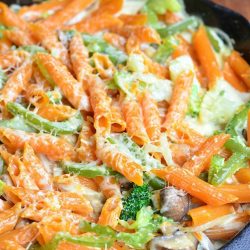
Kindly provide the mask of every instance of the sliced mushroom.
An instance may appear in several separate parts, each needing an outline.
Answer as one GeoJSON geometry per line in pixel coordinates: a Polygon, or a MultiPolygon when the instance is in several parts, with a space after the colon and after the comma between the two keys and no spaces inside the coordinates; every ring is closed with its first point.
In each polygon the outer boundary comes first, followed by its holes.
{"type": "Polygon", "coordinates": [[[150,242],[149,249],[152,250],[195,250],[197,249],[197,245],[198,243],[195,237],[191,234],[185,234],[180,232],[172,236],[160,236],[155,238],[150,242]]]}
{"type": "Polygon", "coordinates": [[[181,221],[188,211],[190,203],[190,199],[188,195],[184,191],[176,189],[177,188],[172,187],[168,187],[160,191],[161,203],[161,208],[160,213],[169,218],[171,218],[175,221],[181,221]]]}

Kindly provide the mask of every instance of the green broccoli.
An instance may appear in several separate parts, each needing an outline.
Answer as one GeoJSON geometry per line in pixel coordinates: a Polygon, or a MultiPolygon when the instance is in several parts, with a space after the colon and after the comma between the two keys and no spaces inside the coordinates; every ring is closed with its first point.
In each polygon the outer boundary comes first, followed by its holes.
{"type": "Polygon", "coordinates": [[[123,208],[120,218],[121,219],[126,221],[130,219],[136,220],[136,215],[137,213],[142,207],[147,206],[150,204],[151,192],[148,184],[144,184],[143,186],[134,186],[130,193],[129,192],[128,196],[123,198],[123,208]]]}

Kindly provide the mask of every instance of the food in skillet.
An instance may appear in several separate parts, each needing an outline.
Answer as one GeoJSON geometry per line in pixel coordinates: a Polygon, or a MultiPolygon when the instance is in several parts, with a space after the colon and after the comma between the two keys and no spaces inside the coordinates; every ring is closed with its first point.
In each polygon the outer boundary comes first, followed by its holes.
{"type": "Polygon", "coordinates": [[[93,249],[128,249],[177,250],[214,249],[218,248],[240,231],[250,220],[249,208],[250,198],[250,112],[250,67],[238,52],[234,51],[231,39],[219,29],[205,26],[199,18],[187,14],[182,3],[176,0],[129,1],[115,0],[50,0],[39,4],[25,7],[0,5],[1,38],[0,43],[0,103],[1,109],[0,132],[0,177],[0,249],[88,250],[93,249]]]}

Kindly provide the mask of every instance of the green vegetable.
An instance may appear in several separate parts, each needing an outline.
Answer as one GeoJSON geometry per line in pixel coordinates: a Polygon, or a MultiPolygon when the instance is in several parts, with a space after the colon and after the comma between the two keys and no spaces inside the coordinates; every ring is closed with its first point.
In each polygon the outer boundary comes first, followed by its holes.
{"type": "Polygon", "coordinates": [[[153,238],[155,234],[159,229],[163,222],[167,220],[162,217],[157,215],[153,215],[153,210],[149,207],[144,207],[137,213],[136,217],[136,221],[130,225],[125,221],[120,221],[121,224],[126,227],[135,229],[136,231],[135,233],[131,233],[117,232],[109,227],[83,221],[80,225],[81,232],[93,232],[101,236],[109,236],[113,240],[117,240],[123,242],[134,249],[145,249],[145,245],[153,238]]]}
{"type": "Polygon", "coordinates": [[[15,103],[9,102],[8,104],[7,102],[7,107],[8,111],[12,113],[14,115],[18,115],[22,116],[27,124],[36,129],[40,131],[44,131],[55,135],[64,134],[73,134],[79,131],[81,128],[83,121],[82,117],[80,112],[78,112],[72,117],[66,121],[62,122],[52,122],[26,109],[21,105],[17,103],[15,103]]]}
{"type": "Polygon", "coordinates": [[[0,155],[0,175],[2,175],[6,172],[6,168],[5,163],[2,157],[0,155]]]}
{"type": "Polygon", "coordinates": [[[166,182],[158,177],[154,176],[151,175],[148,181],[147,182],[150,187],[154,190],[159,190],[164,188],[165,186],[166,188],[166,182]]]}
{"type": "Polygon", "coordinates": [[[203,95],[203,93],[201,93],[201,88],[198,82],[196,80],[193,84],[189,101],[188,110],[188,114],[193,117],[197,117],[199,115],[202,101],[203,95]]]}
{"type": "Polygon", "coordinates": [[[8,28],[2,24],[0,24],[0,39],[3,38],[4,34],[3,36],[3,31],[7,30],[8,28]]]}
{"type": "Polygon", "coordinates": [[[134,186],[134,187],[130,192],[127,197],[123,198],[123,209],[121,213],[121,217],[119,217],[123,220],[135,219],[137,213],[142,207],[147,206],[150,204],[151,193],[148,185],[146,184],[142,185],[144,186],[134,186]]]}
{"type": "Polygon", "coordinates": [[[184,20],[172,25],[170,25],[164,28],[157,29],[158,33],[164,38],[181,32],[186,31],[186,30],[198,27],[200,23],[200,20],[196,17],[192,16],[185,19],[184,20]]]}
{"type": "Polygon", "coordinates": [[[0,89],[2,89],[8,78],[5,72],[0,68],[0,89]]]}
{"type": "Polygon", "coordinates": [[[64,172],[69,173],[75,174],[89,178],[94,178],[98,176],[109,176],[111,172],[109,169],[104,166],[96,166],[96,164],[94,163],[78,163],[66,161],[64,161],[60,164],[64,171],[64,172]]]}
{"type": "Polygon", "coordinates": [[[13,118],[9,120],[0,120],[0,127],[11,128],[11,129],[20,130],[28,132],[36,132],[36,131],[33,127],[28,125],[25,121],[25,119],[21,116],[18,115],[13,118]]]}
{"type": "Polygon", "coordinates": [[[211,181],[211,184],[216,185],[223,184],[226,180],[226,179],[230,177],[241,168],[247,167],[248,162],[245,155],[241,153],[235,152],[224,164],[224,160],[223,162],[222,159],[217,158],[211,163],[214,164],[214,165],[211,170],[213,175],[210,181],[211,181]]]}
{"type": "Polygon", "coordinates": [[[91,35],[87,34],[82,34],[83,40],[86,47],[87,45],[88,50],[93,53],[97,52],[107,54],[112,62],[115,64],[124,64],[127,60],[127,55],[123,52],[119,50],[112,46],[102,39],[102,37],[98,36],[91,35]]]}
{"type": "Polygon", "coordinates": [[[243,154],[248,157],[249,160],[250,156],[250,148],[246,146],[246,142],[245,139],[242,134],[243,129],[246,127],[247,121],[248,112],[250,109],[250,103],[249,101],[246,105],[242,106],[239,110],[227,124],[225,129],[225,133],[230,134],[231,138],[229,139],[225,145],[226,148],[234,152],[238,152],[243,154]]]}
{"type": "Polygon", "coordinates": [[[206,29],[208,36],[209,39],[213,47],[216,52],[220,52],[220,43],[219,43],[217,35],[215,34],[212,28],[207,27],[206,29]]]}
{"type": "Polygon", "coordinates": [[[4,192],[4,188],[5,184],[4,182],[0,180],[0,194],[1,196],[4,192]]]}
{"type": "Polygon", "coordinates": [[[171,36],[164,39],[163,42],[158,48],[156,52],[153,57],[156,61],[162,64],[164,64],[168,58],[173,52],[175,48],[179,43],[177,39],[175,37],[171,36]]]}
{"type": "Polygon", "coordinates": [[[112,238],[115,238],[117,232],[108,226],[104,226],[89,222],[82,220],[80,224],[80,228],[81,232],[93,232],[99,235],[106,236],[108,236],[112,238]]]}
{"type": "Polygon", "coordinates": [[[168,10],[172,12],[176,12],[180,11],[182,7],[178,0],[148,0],[148,2],[146,4],[147,7],[153,11],[158,14],[163,14],[168,10]]]}
{"type": "Polygon", "coordinates": [[[62,95],[60,91],[56,88],[52,91],[50,91],[46,92],[46,96],[47,95],[49,99],[52,104],[62,104],[62,95]]]}
{"type": "Polygon", "coordinates": [[[88,246],[93,247],[105,248],[110,247],[113,245],[113,241],[110,237],[102,236],[74,236],[66,232],[59,232],[61,233],[57,233],[53,240],[47,244],[39,248],[41,250],[55,250],[58,248],[57,247],[61,241],[64,241],[80,245],[88,246]]]}
{"type": "Polygon", "coordinates": [[[32,55],[34,55],[39,52],[44,53],[48,52],[42,47],[37,45],[27,45],[25,46],[21,46],[20,45],[19,50],[23,50],[28,52],[32,55]]]}
{"type": "Polygon", "coordinates": [[[224,166],[225,159],[222,157],[218,155],[214,155],[212,159],[210,165],[208,175],[208,181],[211,185],[213,181],[213,178],[219,175],[218,174],[218,173],[221,167],[224,166]]]}

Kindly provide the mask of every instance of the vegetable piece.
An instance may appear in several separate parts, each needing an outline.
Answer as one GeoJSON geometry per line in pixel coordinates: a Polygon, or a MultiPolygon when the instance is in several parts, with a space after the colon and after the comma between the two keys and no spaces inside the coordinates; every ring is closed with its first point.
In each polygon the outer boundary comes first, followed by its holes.
{"type": "Polygon", "coordinates": [[[148,0],[146,4],[146,6],[157,14],[163,14],[168,10],[172,12],[176,12],[180,11],[182,6],[181,5],[178,1],[179,0],[148,0]]]}
{"type": "Polygon", "coordinates": [[[189,29],[195,28],[199,25],[200,21],[199,19],[193,16],[192,16],[185,19],[184,20],[172,25],[168,26],[164,28],[157,29],[158,32],[161,36],[163,38],[167,37],[171,35],[176,35],[174,34],[179,33],[189,29]]]}
{"type": "Polygon", "coordinates": [[[193,226],[195,227],[200,225],[205,224],[220,217],[224,216],[228,214],[231,214],[235,212],[233,205],[227,204],[217,207],[216,207],[208,205],[202,206],[189,210],[188,215],[190,215],[192,218],[193,226]]]}
{"type": "Polygon", "coordinates": [[[117,240],[123,242],[134,249],[145,249],[145,244],[149,242],[153,238],[155,233],[157,232],[164,221],[164,218],[159,216],[154,216],[151,208],[143,208],[138,212],[136,217],[136,221],[130,225],[124,221],[121,221],[121,224],[127,227],[136,229],[136,233],[128,233],[122,232],[118,233],[109,227],[83,221],[80,225],[81,230],[85,232],[93,232],[101,236],[110,236],[113,240],[117,240]]]}
{"type": "Polygon", "coordinates": [[[219,170],[222,165],[224,165],[225,159],[219,155],[214,155],[211,160],[208,174],[208,181],[211,185],[212,184],[212,180],[214,176],[218,175],[219,170]]]}
{"type": "Polygon", "coordinates": [[[142,207],[147,206],[149,205],[151,196],[151,193],[147,184],[142,185],[144,186],[135,186],[130,192],[127,197],[123,198],[122,203],[123,203],[123,207],[122,211],[121,216],[120,218],[123,220],[136,219],[136,215],[137,213],[142,207]]]}
{"type": "Polygon", "coordinates": [[[13,129],[20,130],[28,132],[36,132],[36,131],[33,127],[28,125],[25,121],[25,119],[18,115],[13,118],[9,120],[0,120],[0,127],[10,128],[13,129]]]}
{"type": "Polygon", "coordinates": [[[178,44],[179,43],[177,39],[175,37],[171,36],[165,38],[162,43],[158,48],[153,57],[158,63],[164,64],[168,58],[172,53],[178,44]]]}
{"type": "Polygon", "coordinates": [[[217,170],[214,171],[214,174],[211,180],[211,184],[216,185],[218,185],[223,183],[227,180],[226,179],[230,177],[241,168],[248,166],[247,163],[248,163],[245,155],[239,152],[235,152],[226,162],[221,165],[218,165],[215,167],[212,168],[217,170]]]}
{"type": "Polygon", "coordinates": [[[239,199],[235,202],[240,203],[249,203],[250,201],[250,185],[246,184],[224,184],[220,186],[219,185],[218,189],[229,194],[231,194],[237,197],[239,199]]]}
{"type": "Polygon", "coordinates": [[[0,181],[0,194],[1,196],[4,192],[5,183],[1,180],[0,181]]]}
{"type": "Polygon", "coordinates": [[[22,116],[26,123],[38,130],[40,131],[44,131],[55,135],[62,134],[73,134],[79,131],[81,128],[83,120],[80,112],[78,112],[72,117],[66,121],[62,122],[52,122],[26,109],[21,105],[17,103],[15,103],[9,102],[8,104],[7,102],[7,107],[8,111],[12,113],[14,115],[18,115],[22,116]]]}
{"type": "Polygon", "coordinates": [[[171,184],[175,186],[180,189],[182,189],[191,195],[201,200],[209,205],[214,206],[219,206],[224,204],[231,203],[237,200],[237,197],[223,192],[219,190],[215,187],[209,184],[195,176],[187,170],[182,168],[176,167],[167,167],[164,169],[157,169],[151,170],[155,175],[167,181],[171,184]]]}
{"type": "Polygon", "coordinates": [[[207,77],[209,81],[209,88],[211,89],[214,85],[216,81],[220,76],[221,78],[221,72],[211,45],[204,26],[200,26],[199,30],[197,32],[194,36],[193,45],[194,43],[194,48],[197,54],[199,60],[201,64],[205,71],[207,77]]]}
{"type": "Polygon", "coordinates": [[[101,248],[110,247],[113,245],[113,241],[110,237],[102,236],[83,235],[79,236],[74,236],[69,233],[65,232],[58,232],[51,242],[41,247],[39,250],[56,250],[60,242],[64,241],[74,243],[80,245],[93,247],[97,247],[101,248]]]}
{"type": "Polygon", "coordinates": [[[250,110],[248,111],[247,126],[247,144],[249,148],[250,145],[250,110]]]}
{"type": "Polygon", "coordinates": [[[181,221],[183,218],[187,213],[189,209],[189,199],[190,201],[188,194],[181,190],[179,190],[173,187],[165,187],[167,188],[161,190],[160,192],[161,204],[161,209],[160,211],[165,217],[173,219],[175,221],[181,221]]]}
{"type": "Polygon", "coordinates": [[[194,154],[191,159],[184,164],[183,167],[189,170],[195,174],[197,176],[199,176],[201,172],[203,172],[206,168],[210,161],[213,155],[217,154],[219,151],[230,137],[229,135],[225,134],[220,134],[208,138],[199,148],[194,154]]]}
{"type": "Polygon", "coordinates": [[[244,82],[248,87],[249,89],[250,87],[250,66],[241,56],[238,52],[234,51],[233,51],[231,55],[229,57],[229,63],[232,68],[235,72],[244,82]]]}
{"type": "Polygon", "coordinates": [[[97,52],[107,54],[112,62],[115,64],[122,64],[126,62],[127,58],[127,57],[124,52],[121,51],[112,46],[103,40],[102,37],[94,36],[88,34],[84,34],[82,35],[85,46],[88,48],[89,52],[93,53],[97,52]]]}
{"type": "Polygon", "coordinates": [[[60,165],[66,173],[75,174],[89,178],[94,178],[98,176],[109,176],[111,172],[109,169],[104,166],[98,166],[94,163],[96,162],[90,163],[78,163],[66,161],[62,161],[60,164],[60,165]]]}
{"type": "Polygon", "coordinates": [[[244,168],[240,169],[239,171],[237,171],[235,175],[237,179],[240,183],[246,184],[250,184],[250,168],[244,168]]]}
{"type": "Polygon", "coordinates": [[[250,156],[250,149],[246,145],[245,140],[242,135],[242,132],[245,127],[248,115],[248,113],[250,109],[250,102],[247,103],[247,104],[243,106],[238,110],[233,117],[227,124],[224,132],[231,135],[231,137],[225,145],[226,148],[234,152],[235,151],[243,153],[249,158],[250,156]]]}
{"type": "Polygon", "coordinates": [[[23,45],[25,46],[21,46],[17,49],[22,50],[29,52],[32,56],[39,52],[44,53],[48,52],[42,47],[37,45],[23,45]]]}

